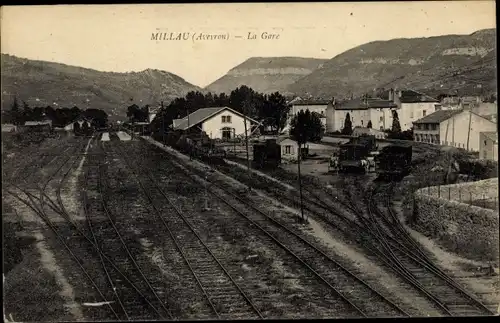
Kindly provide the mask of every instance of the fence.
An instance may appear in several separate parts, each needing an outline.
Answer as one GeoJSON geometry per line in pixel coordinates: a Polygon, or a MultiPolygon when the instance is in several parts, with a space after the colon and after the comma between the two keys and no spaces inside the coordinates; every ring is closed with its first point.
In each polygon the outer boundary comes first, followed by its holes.
{"type": "Polygon", "coordinates": [[[457,184],[430,186],[418,190],[421,194],[436,198],[443,200],[455,201],[466,204],[494,210],[498,210],[498,183],[497,179],[490,179],[481,181],[457,184]]]}

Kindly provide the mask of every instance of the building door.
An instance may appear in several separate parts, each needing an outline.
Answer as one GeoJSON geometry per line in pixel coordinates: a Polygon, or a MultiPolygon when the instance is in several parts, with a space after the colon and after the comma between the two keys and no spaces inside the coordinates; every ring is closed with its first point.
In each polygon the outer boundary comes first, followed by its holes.
{"type": "Polygon", "coordinates": [[[222,139],[230,139],[232,138],[233,130],[233,129],[228,127],[224,127],[223,129],[222,127],[222,139]]]}

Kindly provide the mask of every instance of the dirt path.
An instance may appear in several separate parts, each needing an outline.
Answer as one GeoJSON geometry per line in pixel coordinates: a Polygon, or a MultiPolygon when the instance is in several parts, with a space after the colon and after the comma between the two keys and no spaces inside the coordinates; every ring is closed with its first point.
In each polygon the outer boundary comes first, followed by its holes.
{"type": "Polygon", "coordinates": [[[66,300],[66,304],[64,304],[64,307],[68,308],[71,314],[72,314],[76,321],[83,321],[84,317],[80,305],[75,302],[75,293],[72,287],[64,275],[62,269],[56,264],[56,260],[54,255],[47,247],[45,243],[45,237],[39,231],[35,231],[34,236],[37,240],[36,244],[35,244],[41,258],[41,262],[43,266],[48,272],[52,274],[60,288],[59,294],[62,298],[66,300]]]}

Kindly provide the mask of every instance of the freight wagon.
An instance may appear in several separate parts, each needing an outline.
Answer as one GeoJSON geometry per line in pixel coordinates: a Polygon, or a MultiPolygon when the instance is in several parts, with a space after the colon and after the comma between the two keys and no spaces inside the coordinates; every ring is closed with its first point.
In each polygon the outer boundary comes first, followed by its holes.
{"type": "Polygon", "coordinates": [[[329,170],[332,171],[338,171],[342,172],[355,171],[370,172],[375,171],[375,163],[374,156],[377,149],[376,142],[376,138],[373,136],[361,136],[356,138],[352,138],[348,143],[341,145],[339,151],[331,156],[329,170]]]}
{"type": "Polygon", "coordinates": [[[266,143],[257,143],[253,145],[253,166],[260,169],[267,168],[277,168],[281,163],[281,146],[275,142],[277,140],[266,140],[266,143]]]}
{"type": "Polygon", "coordinates": [[[409,144],[393,144],[383,148],[376,159],[376,171],[380,179],[400,179],[407,175],[411,172],[412,150],[412,146],[409,144]]]}

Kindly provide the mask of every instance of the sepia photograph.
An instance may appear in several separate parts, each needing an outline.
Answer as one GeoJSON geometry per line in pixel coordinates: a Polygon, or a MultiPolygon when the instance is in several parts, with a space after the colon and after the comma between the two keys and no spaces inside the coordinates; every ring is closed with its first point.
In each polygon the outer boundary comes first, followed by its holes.
{"type": "Polygon", "coordinates": [[[496,1],[418,1],[61,5],[12,5],[0,7],[1,59],[3,322],[28,322],[226,320],[488,317],[500,315],[496,17],[496,1]]]}

